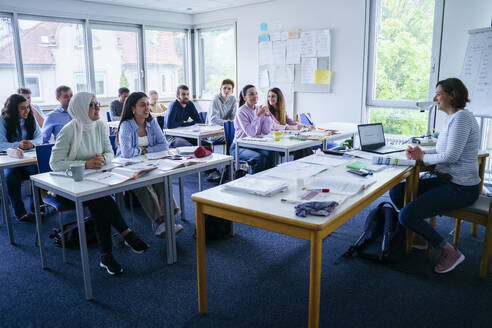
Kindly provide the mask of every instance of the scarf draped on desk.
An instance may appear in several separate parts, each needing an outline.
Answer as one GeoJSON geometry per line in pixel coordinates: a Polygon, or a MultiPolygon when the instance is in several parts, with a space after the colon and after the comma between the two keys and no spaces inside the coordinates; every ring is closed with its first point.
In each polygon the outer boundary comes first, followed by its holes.
{"type": "Polygon", "coordinates": [[[323,202],[319,202],[313,201],[315,202],[309,202],[300,204],[295,206],[295,211],[297,216],[304,217],[308,215],[323,216],[329,216],[333,211],[338,204],[339,206],[338,202],[333,201],[323,202]]]}
{"type": "Polygon", "coordinates": [[[83,132],[96,128],[96,121],[93,121],[88,115],[89,110],[89,106],[93,97],[95,97],[94,94],[86,92],[79,92],[72,97],[69,104],[68,108],[68,112],[73,119],[74,131],[74,137],[70,151],[68,156],[68,160],[72,161],[76,159],[75,158],[80,147],[83,132]]]}

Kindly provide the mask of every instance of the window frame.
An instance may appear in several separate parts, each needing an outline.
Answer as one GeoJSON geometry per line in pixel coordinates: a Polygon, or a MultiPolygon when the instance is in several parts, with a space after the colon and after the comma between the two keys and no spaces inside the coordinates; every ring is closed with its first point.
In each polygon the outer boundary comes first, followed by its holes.
{"type": "Polygon", "coordinates": [[[429,70],[430,77],[429,80],[429,90],[427,99],[405,100],[379,100],[375,98],[376,83],[375,79],[376,69],[376,34],[378,18],[381,11],[381,0],[369,0],[368,7],[366,7],[366,15],[368,32],[366,35],[367,40],[366,51],[367,68],[366,72],[365,93],[365,99],[366,113],[364,122],[368,121],[370,110],[372,107],[385,108],[410,109],[410,110],[421,109],[418,103],[431,101],[434,94],[434,87],[439,79],[441,44],[443,26],[444,4],[444,0],[435,0],[434,20],[431,56],[431,62],[429,70]]]}
{"type": "MultiPolygon", "coordinates": [[[[39,96],[37,97],[33,96],[34,93],[32,88],[29,87],[29,88],[31,91],[32,92],[31,99],[33,102],[38,101],[42,101],[43,97],[42,91],[40,78],[40,74],[34,73],[29,73],[24,75],[24,81],[27,82],[25,81],[29,78],[35,78],[37,81],[37,87],[39,92],[39,96]]],[[[24,86],[28,88],[27,83],[25,83],[24,86]]]]}
{"type": "MultiPolygon", "coordinates": [[[[205,68],[204,62],[203,49],[200,40],[200,33],[210,31],[222,29],[227,28],[233,28],[234,44],[234,75],[233,79],[237,85],[238,72],[237,65],[237,21],[235,20],[231,22],[226,22],[218,23],[210,25],[196,26],[194,30],[194,35],[195,41],[194,45],[195,49],[195,63],[196,67],[195,72],[195,82],[196,90],[198,98],[203,99],[204,84],[205,74],[204,70],[205,68]]],[[[237,98],[237,88],[234,88],[234,93],[237,98]]]]}

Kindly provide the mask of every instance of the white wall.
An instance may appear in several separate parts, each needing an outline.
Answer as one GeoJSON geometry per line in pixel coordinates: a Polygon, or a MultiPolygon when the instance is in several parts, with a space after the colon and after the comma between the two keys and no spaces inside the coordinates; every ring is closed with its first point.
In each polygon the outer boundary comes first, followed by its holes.
{"type": "Polygon", "coordinates": [[[319,122],[329,120],[351,122],[360,122],[361,108],[364,44],[365,0],[347,0],[343,1],[331,0],[280,0],[272,2],[195,15],[193,17],[194,24],[203,24],[222,20],[237,19],[238,61],[238,80],[236,84],[239,88],[248,83],[258,84],[258,60],[257,51],[259,28],[261,22],[266,22],[271,26],[276,23],[280,23],[283,30],[294,28],[311,29],[330,28],[332,40],[332,63],[333,76],[331,93],[298,93],[296,100],[297,112],[311,112],[315,121],[319,122]]]}
{"type": "Polygon", "coordinates": [[[143,9],[112,5],[100,4],[71,0],[1,0],[0,7],[0,12],[14,12],[37,15],[56,16],[71,18],[83,19],[88,18],[97,20],[127,23],[141,24],[178,27],[191,25],[192,20],[192,16],[187,14],[174,13],[143,9]]]}

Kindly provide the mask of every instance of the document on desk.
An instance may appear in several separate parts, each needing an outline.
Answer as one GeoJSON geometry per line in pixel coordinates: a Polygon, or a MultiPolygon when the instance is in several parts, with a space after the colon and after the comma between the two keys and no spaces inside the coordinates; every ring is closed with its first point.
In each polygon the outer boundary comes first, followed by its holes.
{"type": "Polygon", "coordinates": [[[155,160],[165,158],[171,156],[168,150],[164,150],[166,151],[154,152],[150,153],[146,153],[145,155],[148,160],[155,160]]]}
{"type": "Polygon", "coordinates": [[[224,185],[223,189],[227,191],[235,191],[248,193],[263,196],[272,196],[288,189],[288,185],[286,182],[279,179],[270,178],[262,176],[254,176],[248,175],[244,177],[236,180],[235,180],[224,185]]]}
{"type": "Polygon", "coordinates": [[[330,176],[326,177],[322,177],[318,178],[312,180],[307,187],[307,189],[329,189],[329,193],[334,193],[346,195],[350,196],[354,195],[367,188],[377,181],[374,179],[363,179],[354,178],[346,176],[330,176]]]}
{"type": "Polygon", "coordinates": [[[307,162],[295,161],[291,161],[279,165],[265,172],[264,175],[266,176],[283,179],[288,179],[292,180],[301,179],[305,179],[314,176],[327,169],[325,165],[316,164],[307,162]]]}
{"type": "Polygon", "coordinates": [[[315,154],[299,159],[298,161],[306,163],[316,164],[326,166],[330,166],[334,167],[338,166],[342,164],[347,164],[348,160],[343,158],[340,156],[333,155],[319,154],[315,154]]]}

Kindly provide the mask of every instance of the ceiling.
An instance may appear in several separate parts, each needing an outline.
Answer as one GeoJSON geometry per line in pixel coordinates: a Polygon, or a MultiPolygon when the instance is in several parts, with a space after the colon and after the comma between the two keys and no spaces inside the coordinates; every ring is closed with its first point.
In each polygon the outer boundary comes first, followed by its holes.
{"type": "Polygon", "coordinates": [[[79,1],[103,4],[117,5],[147,9],[173,12],[190,14],[194,14],[229,8],[238,7],[253,4],[273,1],[271,0],[79,0],[79,1]]]}

